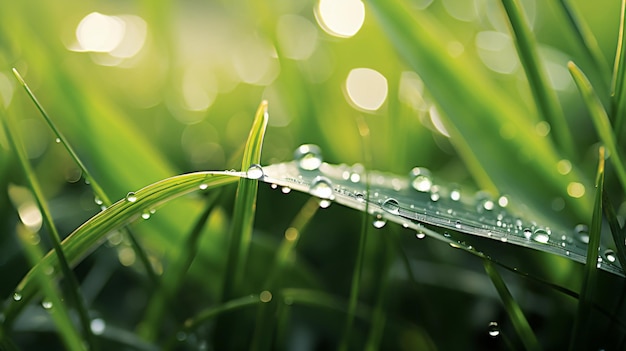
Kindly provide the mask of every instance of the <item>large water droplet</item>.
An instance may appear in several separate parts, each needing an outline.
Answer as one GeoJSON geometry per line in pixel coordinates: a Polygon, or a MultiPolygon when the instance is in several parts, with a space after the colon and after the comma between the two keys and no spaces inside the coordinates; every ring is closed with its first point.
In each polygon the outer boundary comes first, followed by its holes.
{"type": "Polygon", "coordinates": [[[379,213],[375,213],[374,216],[373,226],[378,229],[379,229],[385,226],[387,222],[387,220],[379,213]]]}
{"type": "Polygon", "coordinates": [[[321,176],[317,176],[313,181],[310,188],[309,192],[311,195],[316,196],[322,199],[328,199],[332,200],[334,198],[332,184],[330,180],[325,177],[321,176]]]}
{"type": "Polygon", "coordinates": [[[256,164],[252,164],[248,169],[246,173],[247,177],[251,179],[260,179],[264,177],[264,173],[263,169],[260,165],[256,164]]]}
{"type": "Polygon", "coordinates": [[[617,258],[615,253],[613,250],[609,249],[608,249],[604,251],[604,256],[607,261],[611,263],[612,263],[616,262],[617,258]]]}
{"type": "Polygon", "coordinates": [[[365,202],[365,195],[361,193],[357,193],[356,192],[355,197],[357,200],[357,201],[361,202],[365,202]]]}
{"type": "Polygon", "coordinates": [[[428,169],[420,167],[415,167],[410,171],[411,186],[416,190],[422,192],[426,192],[430,191],[433,184],[430,172],[428,169]]]}
{"type": "Polygon", "coordinates": [[[490,322],[488,326],[488,332],[489,336],[494,337],[498,337],[500,334],[500,330],[499,326],[497,322],[490,322]]]}
{"type": "Polygon", "coordinates": [[[128,192],[126,196],[126,201],[133,203],[137,201],[137,197],[135,193],[133,192],[128,192]]]}
{"type": "Polygon", "coordinates": [[[399,209],[400,209],[398,201],[392,198],[387,198],[383,203],[381,207],[387,212],[397,215],[399,214],[399,209]]]}
{"type": "Polygon", "coordinates": [[[588,226],[584,224],[579,224],[575,226],[574,230],[576,234],[577,239],[582,242],[586,244],[590,243],[589,242],[589,239],[588,226]]]}
{"type": "Polygon", "coordinates": [[[96,318],[92,320],[90,324],[90,328],[94,335],[102,335],[104,332],[106,328],[106,324],[104,320],[100,318],[96,318]]]}
{"type": "Polygon", "coordinates": [[[550,233],[549,230],[541,228],[537,228],[533,233],[531,237],[534,241],[545,244],[549,242],[550,236],[549,237],[550,233]]]}
{"type": "Polygon", "coordinates": [[[321,149],[317,145],[311,144],[304,144],[297,148],[294,153],[294,157],[297,162],[299,168],[310,171],[318,169],[321,165],[323,161],[321,154],[321,149]]]}

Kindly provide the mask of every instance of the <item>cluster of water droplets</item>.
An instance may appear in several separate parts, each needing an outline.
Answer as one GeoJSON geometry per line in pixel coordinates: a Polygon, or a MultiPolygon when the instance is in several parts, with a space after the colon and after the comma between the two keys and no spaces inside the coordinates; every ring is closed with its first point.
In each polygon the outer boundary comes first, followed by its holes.
{"type": "MultiPolygon", "coordinates": [[[[417,239],[430,235],[449,242],[456,247],[473,248],[458,237],[457,233],[474,235],[532,248],[570,258],[579,262],[585,262],[589,235],[587,227],[583,223],[568,230],[538,223],[512,214],[508,207],[512,199],[505,195],[495,197],[484,191],[471,193],[454,184],[447,184],[437,181],[428,169],[416,166],[404,177],[376,171],[366,171],[362,165],[332,165],[323,161],[320,147],[306,143],[295,150],[294,161],[267,166],[251,165],[245,174],[248,178],[261,180],[286,193],[292,190],[306,192],[320,199],[320,206],[327,207],[334,202],[362,211],[367,210],[373,216],[373,227],[382,228],[389,220],[398,223],[405,227],[415,230],[417,239]]],[[[601,248],[597,267],[619,274],[624,275],[614,250],[601,248]]]]}

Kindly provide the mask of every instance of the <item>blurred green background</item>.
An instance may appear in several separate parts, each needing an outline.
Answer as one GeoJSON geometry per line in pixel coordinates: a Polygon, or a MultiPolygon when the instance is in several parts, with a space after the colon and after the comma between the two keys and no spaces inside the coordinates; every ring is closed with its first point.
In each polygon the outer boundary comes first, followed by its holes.
{"type": "MultiPolygon", "coordinates": [[[[598,139],[565,64],[572,59],[586,72],[606,104],[617,35],[620,4],[616,0],[571,1],[596,36],[607,67],[597,66],[586,57],[554,2],[521,1],[540,45],[539,50],[577,146],[572,161],[552,147],[550,126],[539,119],[500,2],[491,0],[407,0],[410,9],[437,22],[450,57],[459,57],[486,82],[475,82],[478,90],[487,82],[497,88],[498,94],[484,99],[513,101],[511,108],[526,113],[527,145],[548,145],[549,149],[523,148],[510,155],[516,128],[505,116],[483,129],[479,118],[468,145],[449,140],[445,126],[455,126],[454,118],[447,118],[438,107],[455,104],[456,95],[437,102],[422,79],[401,57],[368,4],[352,1],[271,0],[267,1],[65,1],[45,2],[0,0],[0,100],[7,113],[18,120],[22,136],[61,233],[66,235],[99,210],[78,169],[54,137],[10,71],[16,67],[112,200],[166,177],[198,170],[240,169],[242,151],[256,108],[262,99],[268,100],[270,117],[262,158],[264,164],[290,160],[298,144],[318,143],[327,162],[353,164],[371,161],[370,167],[403,175],[417,165],[429,168],[439,179],[476,189],[486,184],[474,167],[469,167],[474,144],[490,145],[487,152],[480,151],[481,166],[500,193],[511,194],[517,210],[564,227],[590,222],[598,139]],[[367,140],[360,136],[357,120],[366,122],[371,134],[367,140]],[[565,160],[549,168],[537,165],[536,159],[565,160]]],[[[497,321],[514,344],[518,343],[479,260],[432,240],[415,241],[413,234],[390,225],[368,236],[361,301],[371,307],[381,293],[388,316],[380,347],[390,349],[506,348],[505,337],[491,338],[487,332],[489,322],[497,321]],[[405,251],[418,283],[406,277],[399,248],[405,251]]],[[[316,214],[300,241],[294,266],[281,280],[281,287],[305,287],[347,298],[362,219],[359,213],[335,205],[316,214]]],[[[127,247],[107,243],[76,268],[92,310],[110,325],[132,332],[141,319],[150,294],[144,273],[127,247]]],[[[217,301],[221,287],[234,187],[224,192],[202,240],[202,247],[175,305],[161,326],[164,335],[174,333],[176,324],[217,301]]],[[[0,214],[3,233],[0,238],[0,297],[9,297],[29,266],[14,234],[20,205],[28,202],[25,180],[2,134],[0,144],[0,214]]],[[[282,194],[261,183],[247,280],[249,291],[261,292],[268,264],[289,224],[309,196],[298,194],[282,194]]],[[[505,276],[545,348],[567,344],[577,301],[514,275],[505,276]]],[[[167,206],[149,220],[133,225],[158,272],[165,271],[204,206],[202,197],[192,195],[167,206]]],[[[275,344],[277,348],[315,350],[337,345],[345,314],[294,305],[288,330],[275,344]]],[[[468,238],[533,275],[578,291],[581,267],[561,258],[468,238]]],[[[27,310],[14,339],[27,350],[57,339],[34,323],[38,311],[27,310]]],[[[212,342],[188,341],[181,348],[212,348],[215,341],[210,324],[196,338],[212,342]]],[[[367,320],[358,320],[353,347],[361,348],[370,330],[367,320]]],[[[625,198],[609,171],[607,185],[618,206],[625,198]]],[[[241,335],[252,333],[255,313],[241,317],[241,335]]]]}

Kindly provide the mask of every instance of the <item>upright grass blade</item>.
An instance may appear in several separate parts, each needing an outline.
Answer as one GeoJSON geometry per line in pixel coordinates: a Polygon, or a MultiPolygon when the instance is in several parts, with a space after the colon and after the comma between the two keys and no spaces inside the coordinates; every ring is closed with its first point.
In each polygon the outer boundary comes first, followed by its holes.
{"type": "Polygon", "coordinates": [[[372,317],[370,323],[370,329],[364,349],[368,351],[372,351],[379,350],[387,321],[387,312],[385,306],[387,299],[390,280],[389,277],[390,267],[395,257],[392,248],[395,238],[392,236],[383,236],[382,243],[381,252],[377,258],[382,261],[380,267],[379,274],[377,295],[372,317]]]}
{"type": "MultiPolygon", "coordinates": [[[[168,178],[147,186],[135,192],[129,193],[127,197],[118,201],[106,209],[92,217],[73,232],[61,243],[69,265],[75,265],[103,242],[107,235],[119,229],[140,217],[144,211],[156,208],[176,198],[200,189],[211,189],[235,182],[241,174],[226,172],[196,172],[168,178]]],[[[9,300],[5,310],[5,326],[10,325],[25,306],[38,292],[34,279],[34,270],[39,269],[39,264],[29,271],[16,288],[16,292],[23,297],[20,301],[9,300]]],[[[52,250],[41,260],[40,264],[53,267],[56,276],[58,275],[59,267],[58,255],[52,250]]]]}
{"type": "MultiPolygon", "coordinates": [[[[44,303],[47,309],[50,309],[50,314],[57,328],[61,339],[68,350],[85,350],[87,349],[79,332],[74,326],[72,322],[68,311],[64,304],[63,299],[55,284],[54,278],[45,273],[51,271],[52,266],[40,265],[34,272],[35,278],[44,295],[44,303]]],[[[18,236],[25,250],[27,258],[34,267],[42,260],[42,254],[39,249],[38,244],[39,241],[37,233],[32,232],[24,226],[18,227],[18,236]]]]}
{"type": "MultiPolygon", "coordinates": [[[[53,131],[57,139],[64,147],[75,163],[79,166],[86,181],[93,190],[96,198],[96,202],[101,202],[101,206],[108,207],[113,203],[103,189],[91,174],[67,140],[57,127],[25,81],[16,68],[11,69],[15,77],[25,90],[28,95],[33,102],[48,125],[53,131]]],[[[154,286],[158,286],[158,278],[145,252],[130,229],[125,229],[130,240],[131,246],[142,264],[150,280],[154,286]]]]}
{"type": "Polygon", "coordinates": [[[626,226],[620,228],[620,224],[619,224],[615,210],[608,197],[607,193],[603,192],[602,208],[606,219],[610,227],[610,229],[615,245],[616,245],[617,257],[623,270],[626,272],[626,226]]]}
{"type": "Polygon", "coordinates": [[[225,279],[222,294],[222,301],[226,301],[232,298],[234,291],[242,278],[251,238],[256,205],[256,197],[258,189],[258,179],[263,177],[262,169],[252,166],[260,164],[261,151],[268,120],[268,102],[263,100],[257,110],[247,141],[242,162],[242,171],[248,170],[247,175],[257,179],[240,179],[237,191],[231,229],[229,249],[225,273],[225,279]]]}
{"type": "Polygon", "coordinates": [[[581,16],[571,4],[569,0],[560,0],[556,2],[571,26],[578,42],[579,42],[580,46],[598,69],[601,77],[608,88],[608,78],[610,75],[610,70],[606,59],[603,54],[593,33],[585,21],[581,19],[581,16]]]}
{"type": "Polygon", "coordinates": [[[548,76],[537,50],[537,44],[531,29],[518,0],[500,0],[506,11],[513,32],[518,53],[529,83],[531,92],[541,116],[550,124],[556,137],[556,141],[563,153],[570,159],[574,159],[576,155],[574,145],[571,134],[564,115],[555,92],[550,85],[548,76]]]}
{"type": "Polygon", "coordinates": [[[483,261],[485,269],[487,273],[498,293],[508,315],[514,327],[526,350],[539,350],[541,349],[536,337],[524,315],[520,307],[514,299],[504,281],[496,269],[493,263],[488,259],[484,259],[483,261]]]}
{"type": "Polygon", "coordinates": [[[621,155],[618,151],[617,143],[607,114],[598,97],[595,93],[589,81],[582,71],[573,62],[569,62],[568,65],[569,70],[579,90],[588,109],[595,128],[598,135],[609,152],[610,160],[615,169],[623,190],[626,191],[626,170],[622,161],[621,155]]]}
{"type": "Polygon", "coordinates": [[[138,328],[138,332],[145,340],[153,340],[157,335],[159,331],[159,326],[162,321],[163,315],[167,306],[171,306],[173,311],[177,307],[172,305],[177,292],[181,288],[181,284],[198,251],[200,235],[206,224],[213,210],[219,195],[218,190],[207,199],[206,208],[198,218],[190,233],[187,237],[176,260],[171,265],[169,269],[165,271],[161,284],[157,287],[157,291],[152,295],[142,322],[138,328]]]}
{"type": "Polygon", "coordinates": [[[593,302],[596,286],[598,271],[597,267],[598,263],[598,249],[600,244],[602,221],[602,204],[604,185],[604,168],[605,152],[604,147],[599,147],[597,175],[595,183],[596,189],[594,207],[591,226],[589,232],[589,239],[587,257],[576,316],[574,324],[570,346],[570,350],[588,349],[593,346],[589,344],[589,324],[591,320],[590,315],[592,311],[593,302]]]}
{"type": "Polygon", "coordinates": [[[618,143],[619,143],[623,127],[626,111],[626,98],[624,95],[624,84],[626,68],[626,44],[625,33],[624,33],[626,25],[626,0],[622,0],[621,5],[620,22],[618,35],[618,39],[615,57],[613,71],[611,88],[612,108],[612,113],[615,133],[618,143]]]}
{"type": "Polygon", "coordinates": [[[7,135],[8,142],[14,150],[40,210],[45,224],[48,230],[49,237],[52,244],[53,250],[59,259],[59,265],[65,279],[70,302],[76,308],[86,341],[90,347],[94,347],[94,339],[93,334],[90,328],[90,320],[84,302],[80,293],[79,285],[61,245],[60,237],[55,224],[38,181],[25,153],[19,134],[12,118],[6,116],[2,116],[2,123],[7,135]]]}

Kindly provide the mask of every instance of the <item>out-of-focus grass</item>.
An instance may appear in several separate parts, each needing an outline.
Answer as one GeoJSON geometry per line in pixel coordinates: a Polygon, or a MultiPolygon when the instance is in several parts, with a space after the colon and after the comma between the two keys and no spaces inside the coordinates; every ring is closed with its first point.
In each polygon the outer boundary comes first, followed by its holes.
{"type": "MultiPolygon", "coordinates": [[[[365,120],[371,132],[371,167],[402,174],[419,164],[446,180],[510,195],[512,208],[562,227],[591,222],[597,137],[565,65],[572,59],[586,73],[611,119],[615,118],[605,82],[609,80],[597,66],[597,60],[614,58],[620,18],[616,1],[568,1],[589,30],[575,32],[564,12],[541,1],[522,1],[551,87],[555,87],[575,144],[577,160],[571,160],[555,146],[552,136],[562,131],[539,121],[500,4],[481,1],[366,1],[364,26],[351,39],[327,34],[316,21],[316,1],[275,1],[263,2],[210,2],[64,3],[4,2],[0,14],[0,96],[4,110],[18,121],[31,163],[51,206],[52,217],[64,236],[101,209],[93,202],[93,191],[79,180],[77,167],[57,143],[11,75],[12,66],[20,70],[83,161],[112,199],[171,176],[192,171],[238,168],[255,108],[262,99],[270,100],[270,116],[261,163],[287,160],[300,143],[317,143],[331,163],[365,162],[356,119],[365,120]],[[79,22],[92,11],[116,16],[147,29],[142,49],[132,58],[118,59],[106,53],[72,51],[79,22]],[[374,69],[386,77],[388,96],[380,109],[372,111],[354,108],[345,83],[350,70],[362,67],[374,69]],[[594,34],[598,45],[592,56],[582,48],[579,34],[594,34]],[[450,138],[435,127],[442,119],[450,138]]],[[[476,348],[505,347],[486,333],[489,321],[498,321],[504,332],[510,327],[478,259],[430,240],[416,240],[410,232],[400,240],[416,283],[411,283],[405,270],[397,268],[403,256],[396,251],[390,265],[385,327],[380,332],[380,348],[406,349],[436,345],[443,349],[472,345],[476,348]]],[[[283,320],[275,321],[282,338],[274,343],[291,349],[303,342],[321,348],[336,345],[341,337],[353,270],[361,227],[359,214],[336,206],[318,212],[292,254],[272,292],[283,320]]],[[[216,311],[231,303],[257,304],[241,294],[219,303],[225,271],[234,193],[226,189],[199,240],[198,253],[173,302],[175,312],[160,327],[175,334],[183,321],[201,310],[216,311]]],[[[106,267],[112,274],[101,285],[83,287],[94,291],[95,300],[89,309],[116,328],[132,331],[144,315],[145,303],[152,292],[144,287],[146,276],[126,246],[110,244],[87,258],[76,270],[81,283],[96,275],[95,267],[106,267]]],[[[299,194],[285,194],[260,186],[256,218],[241,289],[243,294],[263,292],[286,228],[307,199],[299,194]]],[[[167,271],[185,250],[185,240],[204,208],[204,199],[187,197],[132,226],[157,274],[167,271]]],[[[508,276],[509,287],[544,347],[551,348],[567,343],[576,307],[569,296],[554,295],[543,285],[508,276]]],[[[480,240],[481,248],[523,264],[534,276],[574,290],[581,286],[582,268],[566,260],[480,240]]],[[[15,235],[19,220],[5,191],[0,192],[0,222],[5,235],[0,236],[0,297],[9,298],[28,267],[15,235]]],[[[370,314],[372,306],[381,305],[374,264],[368,264],[380,249],[378,240],[367,240],[352,340],[366,340],[371,325],[381,325],[380,313],[370,314]]],[[[0,135],[0,188],[25,185],[5,137],[0,135]]],[[[623,283],[599,273],[596,294],[606,310],[624,311],[607,287],[623,283]]],[[[620,219],[624,216],[624,193],[609,167],[605,187],[620,219]]],[[[21,347],[47,346],[46,333],[17,327],[14,340],[21,347]]],[[[187,335],[182,347],[196,348],[211,337],[211,326],[203,324],[187,335]]],[[[237,338],[252,337],[257,313],[244,310],[237,338]]],[[[617,334],[606,343],[623,341],[617,334]]],[[[25,310],[20,319],[34,316],[25,310]]],[[[600,323],[605,317],[591,314],[600,323]]]]}

